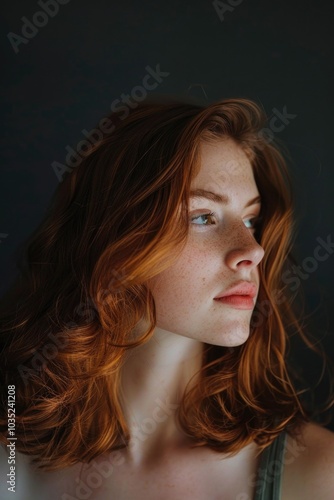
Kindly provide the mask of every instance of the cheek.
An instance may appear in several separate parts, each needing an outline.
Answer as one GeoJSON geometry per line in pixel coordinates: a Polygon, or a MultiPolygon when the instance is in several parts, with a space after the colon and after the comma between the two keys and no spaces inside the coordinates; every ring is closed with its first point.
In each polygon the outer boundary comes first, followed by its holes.
{"type": "Polygon", "coordinates": [[[202,298],[201,295],[206,284],[210,282],[215,274],[215,266],[213,258],[210,258],[209,254],[202,249],[189,246],[185,248],[182,254],[172,266],[151,280],[151,290],[157,306],[161,311],[166,309],[172,305],[174,309],[193,305],[202,298]]]}

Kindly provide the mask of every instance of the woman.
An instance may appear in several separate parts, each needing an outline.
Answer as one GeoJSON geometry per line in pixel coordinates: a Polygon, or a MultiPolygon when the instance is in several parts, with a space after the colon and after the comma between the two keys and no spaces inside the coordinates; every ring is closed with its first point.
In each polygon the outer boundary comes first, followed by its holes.
{"type": "MultiPolygon", "coordinates": [[[[5,380],[1,416],[2,443],[8,445],[7,386],[16,391],[15,441],[2,454],[2,471],[8,472],[10,453],[14,449],[16,498],[107,499],[280,499],[334,499],[334,434],[314,422],[294,384],[286,358],[289,335],[296,331],[308,342],[293,314],[288,288],[281,278],[291,251],[292,205],[289,177],[283,156],[265,134],[265,117],[256,104],[248,99],[228,99],[206,106],[169,99],[151,100],[138,105],[127,117],[114,112],[108,118],[113,128],[86,151],[80,164],[66,175],[55,196],[48,214],[28,244],[20,280],[3,301],[1,336],[3,351],[0,366],[5,380]]],[[[0,494],[10,495],[6,484],[0,494]]]]}

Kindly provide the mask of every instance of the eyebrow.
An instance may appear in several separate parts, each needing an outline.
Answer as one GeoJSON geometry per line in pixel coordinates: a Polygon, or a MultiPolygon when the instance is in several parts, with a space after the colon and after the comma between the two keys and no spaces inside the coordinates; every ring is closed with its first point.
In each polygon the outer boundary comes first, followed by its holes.
{"type": "MultiPolygon", "coordinates": [[[[222,194],[218,194],[213,192],[201,189],[195,189],[197,190],[192,190],[190,193],[190,197],[193,198],[204,198],[208,199],[217,203],[226,204],[230,203],[230,198],[227,196],[222,194]]],[[[261,203],[261,196],[257,196],[251,200],[246,204],[244,208],[246,208],[253,205],[261,203]]]]}

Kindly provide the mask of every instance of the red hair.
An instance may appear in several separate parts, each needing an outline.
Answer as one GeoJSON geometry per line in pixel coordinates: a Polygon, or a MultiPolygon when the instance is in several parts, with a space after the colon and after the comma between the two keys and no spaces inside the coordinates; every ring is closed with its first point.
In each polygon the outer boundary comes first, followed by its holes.
{"type": "MultiPolygon", "coordinates": [[[[224,100],[207,106],[170,99],[148,100],[138,105],[124,121],[115,112],[108,116],[116,127],[85,153],[82,162],[60,183],[44,220],[26,244],[24,264],[18,281],[2,302],[0,340],[3,347],[0,362],[2,380],[16,387],[16,424],[17,450],[33,456],[39,467],[50,470],[88,461],[103,453],[126,446],[129,436],[126,420],[121,409],[119,389],[120,373],[127,350],[144,343],[153,335],[156,322],[154,300],[145,283],[169,266],[186,241],[188,230],[188,202],[191,182],[198,171],[200,147],[203,141],[219,141],[230,137],[249,155],[262,201],[262,220],[256,236],[266,253],[259,266],[261,279],[259,295],[252,319],[249,339],[241,346],[228,348],[205,344],[199,383],[186,393],[176,415],[180,424],[195,446],[207,446],[219,452],[235,453],[253,440],[263,449],[285,428],[292,432],[310,418],[293,384],[286,360],[289,325],[303,334],[294,316],[286,289],[281,280],[282,271],[291,254],[292,202],[289,176],[283,155],[262,133],[267,118],[255,102],[241,98],[224,100]],[[131,333],[142,316],[149,320],[150,327],[139,340],[133,341],[131,333]]],[[[6,395],[2,394],[1,415],[1,440],[6,443],[7,421],[6,395]]]]}

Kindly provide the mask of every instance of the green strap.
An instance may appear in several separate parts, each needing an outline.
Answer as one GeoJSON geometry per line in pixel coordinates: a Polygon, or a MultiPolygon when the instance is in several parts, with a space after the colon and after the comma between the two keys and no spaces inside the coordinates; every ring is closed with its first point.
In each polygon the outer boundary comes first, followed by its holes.
{"type": "Polygon", "coordinates": [[[281,500],[281,482],[284,463],[284,456],[287,434],[284,430],[262,453],[257,473],[256,487],[254,500],[281,500]]]}

